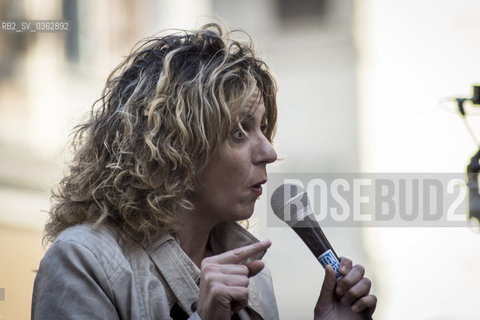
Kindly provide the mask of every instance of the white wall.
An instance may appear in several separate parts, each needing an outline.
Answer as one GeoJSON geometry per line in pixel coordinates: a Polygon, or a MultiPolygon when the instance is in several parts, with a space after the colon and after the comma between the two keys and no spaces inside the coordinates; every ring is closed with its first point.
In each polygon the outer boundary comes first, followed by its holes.
{"type": "MultiPolygon", "coordinates": [[[[480,81],[480,44],[477,40],[480,33],[480,2],[473,0],[448,1],[418,0],[397,1],[389,0],[357,0],[356,39],[359,50],[359,73],[358,84],[359,92],[361,148],[361,170],[369,172],[463,172],[470,157],[477,149],[457,114],[439,106],[439,100],[449,96],[471,96],[471,85],[480,81]]],[[[372,254],[375,265],[377,285],[379,296],[378,319],[478,319],[478,294],[480,287],[478,272],[480,265],[480,235],[467,228],[373,228],[365,232],[368,244],[367,251],[372,254]]],[[[478,119],[472,119],[475,131],[479,134],[478,119]]],[[[453,111],[455,105],[448,105],[453,111]]]]}

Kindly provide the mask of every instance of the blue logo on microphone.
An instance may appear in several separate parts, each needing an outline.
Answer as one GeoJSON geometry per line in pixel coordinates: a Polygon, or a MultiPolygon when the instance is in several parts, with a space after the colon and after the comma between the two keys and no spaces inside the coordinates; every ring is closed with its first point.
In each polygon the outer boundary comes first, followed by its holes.
{"type": "Polygon", "coordinates": [[[328,265],[329,265],[334,269],[336,276],[337,283],[339,282],[342,276],[340,275],[339,268],[339,262],[338,260],[333,253],[331,249],[330,249],[326,251],[321,255],[318,258],[319,261],[324,268],[328,265]]]}

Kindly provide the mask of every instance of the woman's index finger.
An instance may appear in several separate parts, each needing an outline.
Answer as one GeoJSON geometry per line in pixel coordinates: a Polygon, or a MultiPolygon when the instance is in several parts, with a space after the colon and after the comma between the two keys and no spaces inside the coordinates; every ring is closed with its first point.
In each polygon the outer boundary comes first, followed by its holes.
{"type": "Polygon", "coordinates": [[[245,246],[231,250],[215,256],[210,257],[209,260],[211,262],[221,264],[238,264],[244,260],[267,249],[271,246],[271,240],[263,240],[265,241],[258,242],[245,246]]]}

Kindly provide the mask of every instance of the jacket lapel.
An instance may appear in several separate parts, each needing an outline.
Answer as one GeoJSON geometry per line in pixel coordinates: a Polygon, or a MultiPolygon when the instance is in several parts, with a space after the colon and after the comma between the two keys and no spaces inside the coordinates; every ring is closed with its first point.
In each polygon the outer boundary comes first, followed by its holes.
{"type": "MultiPolygon", "coordinates": [[[[198,283],[199,283],[200,272],[197,267],[183,251],[174,239],[172,235],[168,234],[159,239],[148,253],[154,264],[165,280],[180,306],[189,316],[193,313],[192,308],[192,304],[197,302],[199,291],[198,283]]],[[[171,308],[176,301],[173,300],[171,308]]]]}

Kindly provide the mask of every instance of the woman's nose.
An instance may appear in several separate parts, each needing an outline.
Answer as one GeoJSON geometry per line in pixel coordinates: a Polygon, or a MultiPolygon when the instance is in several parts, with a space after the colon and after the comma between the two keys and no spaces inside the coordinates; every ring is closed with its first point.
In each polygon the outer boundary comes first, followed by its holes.
{"type": "Polygon", "coordinates": [[[277,154],[275,150],[269,140],[262,134],[257,144],[257,147],[254,153],[254,162],[259,163],[264,163],[266,164],[274,162],[277,158],[277,154]]]}

